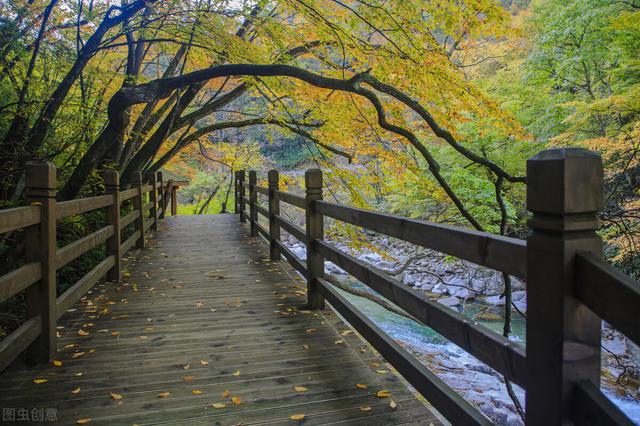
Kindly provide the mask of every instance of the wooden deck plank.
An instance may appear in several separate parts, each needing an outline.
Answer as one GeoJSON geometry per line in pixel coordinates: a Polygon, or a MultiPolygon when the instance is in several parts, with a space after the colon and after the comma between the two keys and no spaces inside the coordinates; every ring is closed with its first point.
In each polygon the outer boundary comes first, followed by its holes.
{"type": "Polygon", "coordinates": [[[57,408],[58,424],[76,424],[77,419],[92,419],[89,424],[119,425],[144,424],[213,424],[218,425],[341,424],[348,425],[441,424],[434,415],[356,334],[333,311],[313,312],[305,309],[306,285],[285,262],[269,262],[267,245],[257,238],[249,238],[246,225],[239,225],[236,215],[182,216],[168,218],[144,250],[134,250],[126,256],[124,282],[98,284],[61,318],[58,361],[63,365],[30,367],[17,362],[0,377],[0,406],[57,408]],[[376,391],[384,389],[393,392],[390,398],[377,398],[376,391]],[[293,414],[306,414],[302,422],[289,419],[293,414]],[[241,397],[241,405],[232,404],[231,396],[241,397]],[[223,409],[212,408],[211,403],[226,403],[223,409]],[[47,379],[43,385],[31,383],[36,378],[47,379]],[[394,411],[389,405],[390,399],[399,405],[394,411]],[[367,384],[367,389],[356,388],[357,383],[367,384]],[[123,395],[118,401],[110,394],[123,395]],[[170,397],[157,397],[167,391],[170,397]],[[299,393],[295,386],[307,388],[299,393]]]}

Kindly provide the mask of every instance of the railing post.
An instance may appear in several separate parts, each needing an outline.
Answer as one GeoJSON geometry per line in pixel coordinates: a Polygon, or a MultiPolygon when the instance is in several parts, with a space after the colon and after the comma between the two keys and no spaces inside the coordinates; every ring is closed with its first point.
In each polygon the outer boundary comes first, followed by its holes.
{"type": "Polygon", "coordinates": [[[257,174],[255,170],[251,170],[249,173],[249,193],[250,221],[250,236],[258,236],[256,222],[257,224],[257,211],[256,207],[257,203],[257,193],[255,189],[257,182],[257,174]]]}
{"type": "Polygon", "coordinates": [[[239,191],[240,171],[235,171],[234,174],[234,211],[235,215],[240,213],[239,191]]]}
{"type": "Polygon", "coordinates": [[[279,201],[274,192],[279,190],[279,174],[277,170],[270,170],[268,173],[268,198],[269,202],[268,206],[269,220],[270,259],[273,261],[279,261],[281,257],[280,249],[277,243],[275,243],[281,239],[280,227],[275,216],[280,214],[279,201]]]}
{"type": "Polygon", "coordinates": [[[171,198],[173,185],[173,180],[169,179],[167,183],[166,188],[164,188],[163,197],[163,218],[165,215],[166,210],[170,207],[169,204],[171,202],[171,198]]]}
{"type": "Polygon", "coordinates": [[[324,277],[324,260],[321,254],[318,253],[313,244],[313,240],[323,240],[324,236],[323,216],[315,211],[313,204],[314,201],[323,199],[322,191],[323,179],[321,169],[308,169],[305,174],[305,186],[306,190],[305,205],[306,220],[307,252],[307,296],[309,308],[316,309],[324,309],[324,299],[319,292],[315,280],[324,277]]]}
{"type": "Polygon", "coordinates": [[[239,196],[240,218],[240,222],[246,222],[245,207],[245,202],[244,197],[246,194],[246,190],[244,184],[246,176],[246,170],[242,170],[237,173],[239,173],[239,183],[238,181],[239,188],[239,196]]]}
{"type": "Polygon", "coordinates": [[[134,198],[134,209],[139,211],[139,214],[135,222],[135,229],[140,231],[140,238],[136,242],[136,248],[142,249],[145,248],[144,231],[143,198],[142,179],[142,174],[138,171],[133,173],[132,178],[132,184],[137,190],[136,196],[134,198]]]}
{"type": "Polygon", "coordinates": [[[158,204],[157,187],[156,189],[157,182],[156,175],[152,174],[151,178],[150,183],[153,189],[150,193],[150,201],[153,203],[151,209],[151,217],[152,223],[151,228],[153,231],[157,231],[158,220],[157,215],[158,204]]]}
{"type": "Polygon", "coordinates": [[[161,210],[160,211],[159,219],[164,219],[165,215],[165,210],[164,208],[165,202],[163,174],[161,171],[157,171],[157,180],[160,184],[158,190],[159,196],[158,201],[158,205],[159,205],[161,210]]]}
{"type": "Polygon", "coordinates": [[[558,425],[570,423],[570,402],[573,382],[588,380],[599,388],[600,378],[601,320],[573,297],[574,279],[574,264],[576,251],[586,251],[602,256],[601,242],[595,231],[599,228],[598,212],[603,208],[603,170],[600,156],[586,149],[568,149],[555,149],[543,151],[527,161],[527,207],[533,214],[529,221],[530,234],[527,240],[527,306],[526,357],[527,364],[526,385],[526,425],[558,425]]]}
{"type": "Polygon", "coordinates": [[[172,184],[171,189],[171,212],[172,216],[178,215],[177,214],[177,191],[178,187],[172,184]]]}
{"type": "Polygon", "coordinates": [[[56,167],[50,163],[28,163],[26,171],[26,198],[29,203],[40,206],[41,212],[40,225],[26,228],[25,235],[26,260],[32,262],[37,261],[41,262],[41,281],[27,288],[26,293],[26,312],[27,320],[40,315],[42,327],[41,333],[28,350],[28,361],[34,363],[51,361],[56,353],[56,328],[57,316],[56,293],[56,219],[57,215],[56,198],[56,167]]]}
{"type": "Polygon", "coordinates": [[[104,170],[104,181],[106,194],[113,197],[112,205],[108,206],[106,210],[106,223],[113,226],[114,232],[112,236],[107,239],[106,246],[107,256],[114,255],[114,265],[107,273],[107,281],[117,282],[121,280],[121,252],[120,248],[121,244],[120,223],[120,208],[119,173],[111,169],[104,170]]]}

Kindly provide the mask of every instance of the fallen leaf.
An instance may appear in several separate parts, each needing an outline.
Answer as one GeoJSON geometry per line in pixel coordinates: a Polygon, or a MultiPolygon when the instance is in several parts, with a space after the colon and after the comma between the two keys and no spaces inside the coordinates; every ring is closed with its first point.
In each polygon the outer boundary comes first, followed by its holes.
{"type": "Polygon", "coordinates": [[[356,387],[359,389],[367,389],[367,385],[366,384],[358,383],[357,382],[356,387]]]}
{"type": "Polygon", "coordinates": [[[78,329],[77,335],[80,336],[86,336],[90,335],[90,333],[85,331],[81,329],[79,331],[78,329]]]}
{"type": "Polygon", "coordinates": [[[303,414],[295,414],[290,416],[289,419],[297,421],[299,420],[303,420],[305,417],[305,415],[303,414]]]}
{"type": "Polygon", "coordinates": [[[312,333],[316,331],[316,329],[314,328],[308,328],[310,329],[306,329],[307,334],[308,333],[312,333]]]}
{"type": "Polygon", "coordinates": [[[232,374],[234,375],[232,376],[240,376],[241,373],[240,370],[238,370],[232,374]]]}
{"type": "Polygon", "coordinates": [[[391,392],[386,390],[381,390],[376,393],[376,396],[379,398],[384,398],[389,397],[391,396],[391,392]]]}
{"type": "Polygon", "coordinates": [[[224,398],[226,398],[230,395],[230,391],[229,390],[225,390],[222,394],[223,399],[224,398]]]}
{"type": "Polygon", "coordinates": [[[170,396],[171,395],[170,392],[163,392],[157,395],[157,396],[161,398],[165,398],[170,396]]]}
{"type": "Polygon", "coordinates": [[[201,365],[205,366],[209,364],[209,362],[205,360],[200,360],[201,365]]]}
{"type": "Polygon", "coordinates": [[[362,406],[364,407],[360,407],[360,411],[367,412],[372,410],[373,409],[369,406],[362,406]]]}
{"type": "Polygon", "coordinates": [[[190,376],[185,376],[183,377],[183,381],[189,382],[193,380],[195,377],[196,376],[188,375],[190,376]]]}
{"type": "Polygon", "coordinates": [[[33,379],[33,383],[36,384],[42,384],[47,382],[49,380],[45,379],[33,379]]]}
{"type": "Polygon", "coordinates": [[[63,365],[62,361],[57,360],[53,360],[53,365],[57,367],[61,367],[63,365]]]}
{"type": "Polygon", "coordinates": [[[293,387],[295,388],[293,389],[297,392],[304,392],[308,390],[307,388],[300,386],[293,387]]]}
{"type": "Polygon", "coordinates": [[[384,374],[388,373],[388,370],[377,370],[376,372],[379,374],[384,374]]]}
{"type": "Polygon", "coordinates": [[[303,348],[306,350],[309,350],[309,346],[307,344],[303,344],[303,348]]]}
{"type": "Polygon", "coordinates": [[[76,421],[77,424],[82,425],[89,423],[93,419],[89,418],[85,418],[87,419],[80,419],[76,421]]]}
{"type": "Polygon", "coordinates": [[[201,390],[195,389],[191,391],[193,395],[200,395],[204,392],[201,390]]]}
{"type": "Polygon", "coordinates": [[[115,331],[110,334],[115,337],[116,337],[120,335],[121,333],[119,331],[115,331]]]}
{"type": "Polygon", "coordinates": [[[217,409],[221,409],[226,407],[226,404],[222,403],[215,403],[211,404],[211,406],[217,409]]]}
{"type": "Polygon", "coordinates": [[[234,405],[240,405],[241,403],[241,398],[237,397],[232,397],[231,400],[234,405]]]}
{"type": "Polygon", "coordinates": [[[190,364],[188,364],[182,367],[184,368],[182,369],[187,370],[191,368],[190,364]]]}
{"type": "Polygon", "coordinates": [[[349,335],[353,333],[351,330],[346,330],[339,333],[343,336],[345,336],[349,335]]]}
{"type": "Polygon", "coordinates": [[[111,398],[115,400],[121,400],[123,398],[122,395],[114,393],[110,393],[111,398]]]}
{"type": "Polygon", "coordinates": [[[75,359],[80,357],[84,355],[86,353],[84,352],[77,352],[73,354],[72,355],[72,359],[75,359]]]}
{"type": "Polygon", "coordinates": [[[344,344],[344,340],[343,339],[339,339],[341,340],[338,340],[334,342],[336,346],[337,345],[344,344]]]}
{"type": "Polygon", "coordinates": [[[397,408],[397,404],[394,400],[390,400],[389,407],[393,410],[395,410],[397,408]]]}
{"type": "Polygon", "coordinates": [[[80,389],[81,391],[80,387],[78,387],[71,391],[72,394],[76,394],[80,393],[80,389]]]}

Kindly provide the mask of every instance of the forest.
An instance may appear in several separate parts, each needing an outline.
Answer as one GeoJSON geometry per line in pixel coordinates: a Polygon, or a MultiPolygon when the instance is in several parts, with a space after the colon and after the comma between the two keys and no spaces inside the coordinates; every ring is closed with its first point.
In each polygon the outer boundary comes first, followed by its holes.
{"type": "MultiPolygon", "coordinates": [[[[0,0],[0,209],[25,205],[26,167],[32,161],[50,161],[57,169],[57,200],[63,201],[105,193],[102,177],[107,169],[119,172],[121,188],[127,188],[138,170],[146,181],[160,170],[191,182],[178,192],[178,214],[196,215],[231,213],[234,205],[234,172],[258,169],[260,182],[265,183],[267,170],[279,169],[284,187],[301,191],[304,170],[317,167],[324,171],[325,198],[332,202],[517,238],[527,237],[526,160],[546,148],[580,147],[601,153],[605,174],[605,208],[599,215],[605,260],[634,279],[640,278],[640,0],[133,0],[0,0]]],[[[471,283],[475,272],[449,256],[418,251],[350,226],[331,222],[326,234],[373,263],[394,269],[403,282],[419,278],[428,294],[493,301],[495,306],[473,305],[473,317],[496,322],[495,329],[509,338],[524,320],[524,283],[499,273],[480,288],[472,284],[456,286],[455,282],[471,283]],[[428,263],[415,261],[427,255],[428,263]]],[[[634,355],[614,329],[605,329],[608,372],[609,390],[629,403],[635,420],[640,422],[640,350],[634,355]]],[[[497,423],[520,424],[522,393],[506,380],[505,409],[482,408],[497,423]]],[[[99,229],[103,216],[97,214],[60,222],[57,238],[65,242],[99,229]]],[[[57,278],[60,293],[103,258],[104,248],[96,248],[90,256],[65,266],[57,278]]],[[[10,233],[0,239],[2,273],[22,261],[20,234],[10,233]]],[[[0,304],[0,339],[14,329],[25,312],[18,297],[0,304]]],[[[300,224],[305,219],[292,213],[291,220],[300,224]]],[[[481,394],[468,396],[482,406],[481,394]]]]}

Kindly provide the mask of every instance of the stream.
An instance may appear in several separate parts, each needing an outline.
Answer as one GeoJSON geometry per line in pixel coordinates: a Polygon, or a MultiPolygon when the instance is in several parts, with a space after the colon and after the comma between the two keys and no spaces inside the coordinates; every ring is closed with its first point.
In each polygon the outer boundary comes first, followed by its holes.
{"type": "MultiPolygon", "coordinates": [[[[409,319],[388,311],[372,301],[343,292],[340,292],[353,304],[380,327],[424,363],[446,383],[476,406],[496,424],[505,425],[518,425],[522,424],[508,395],[500,375],[477,359],[452,344],[429,328],[409,319]]],[[[610,383],[602,382],[603,392],[636,423],[640,426],[640,400],[620,397],[610,383]]],[[[466,303],[463,314],[472,319],[481,309],[502,317],[502,308],[474,301],[466,303]]],[[[514,313],[511,339],[524,344],[525,336],[525,320],[521,315],[514,313]]],[[[502,321],[476,321],[502,335],[502,321]]],[[[514,389],[520,400],[524,403],[524,391],[514,384],[514,389]]],[[[370,291],[367,287],[356,281],[351,281],[355,288],[370,291]]]]}

